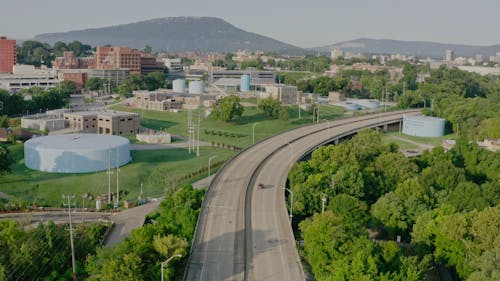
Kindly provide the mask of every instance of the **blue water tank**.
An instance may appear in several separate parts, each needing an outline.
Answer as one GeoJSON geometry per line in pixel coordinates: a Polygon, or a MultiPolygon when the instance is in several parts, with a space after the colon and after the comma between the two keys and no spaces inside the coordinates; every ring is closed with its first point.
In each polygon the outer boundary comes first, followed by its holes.
{"type": "Polygon", "coordinates": [[[249,92],[250,90],[250,75],[246,74],[245,74],[241,76],[240,81],[240,91],[243,92],[249,92]]]}
{"type": "Polygon", "coordinates": [[[425,137],[439,137],[444,135],[445,125],[445,119],[432,117],[422,116],[403,116],[403,125],[402,132],[407,135],[425,137]]]}

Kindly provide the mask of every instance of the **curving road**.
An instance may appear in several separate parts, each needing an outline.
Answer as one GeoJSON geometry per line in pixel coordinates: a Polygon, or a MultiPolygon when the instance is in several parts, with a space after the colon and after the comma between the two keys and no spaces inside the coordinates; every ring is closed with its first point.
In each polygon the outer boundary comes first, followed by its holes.
{"type": "Polygon", "coordinates": [[[304,275],[297,251],[285,204],[284,191],[288,171],[293,163],[318,146],[346,135],[350,135],[363,128],[379,126],[396,122],[402,119],[403,114],[416,114],[419,110],[412,110],[379,114],[332,121],[291,130],[262,141],[240,153],[225,165],[213,180],[206,195],[199,218],[187,268],[186,280],[304,280],[304,275]],[[264,183],[265,189],[255,189],[257,183],[264,183]]]}

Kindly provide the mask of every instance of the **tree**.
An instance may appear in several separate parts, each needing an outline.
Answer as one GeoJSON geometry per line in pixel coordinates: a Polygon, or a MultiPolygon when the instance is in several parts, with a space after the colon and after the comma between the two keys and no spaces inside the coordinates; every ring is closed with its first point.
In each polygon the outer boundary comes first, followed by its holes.
{"type": "Polygon", "coordinates": [[[240,98],[235,95],[231,95],[223,98],[218,101],[214,108],[213,112],[215,119],[227,122],[236,118],[240,118],[244,111],[244,107],[240,103],[240,98]]]}
{"type": "Polygon", "coordinates": [[[279,101],[270,97],[268,98],[260,99],[258,102],[258,108],[262,110],[269,117],[273,118],[277,118],[279,114],[280,105],[279,101]]]}
{"type": "Polygon", "coordinates": [[[280,106],[279,108],[278,117],[280,120],[287,121],[289,119],[290,115],[289,108],[286,106],[280,106]]]}
{"type": "Polygon", "coordinates": [[[142,52],[149,54],[153,53],[152,52],[152,47],[149,45],[145,45],[143,49],[142,48],[142,52]]]}
{"type": "Polygon", "coordinates": [[[62,96],[68,98],[71,94],[75,94],[77,92],[77,88],[75,83],[72,81],[64,80],[66,81],[62,81],[58,86],[57,89],[62,96]]]}
{"type": "Polygon", "coordinates": [[[86,82],[85,87],[87,90],[94,91],[101,90],[103,87],[105,80],[101,78],[95,77],[90,77],[86,82]]]}
{"type": "Polygon", "coordinates": [[[144,78],[144,82],[146,86],[147,90],[152,91],[156,90],[160,88],[165,88],[166,86],[166,81],[164,76],[165,75],[160,73],[154,72],[155,73],[150,73],[145,76],[144,78]]]}
{"type": "Polygon", "coordinates": [[[6,172],[10,171],[10,166],[14,161],[11,155],[9,150],[6,146],[0,145],[0,173],[6,172]]]}
{"type": "Polygon", "coordinates": [[[1,116],[0,117],[0,128],[8,128],[9,126],[9,119],[7,115],[3,115],[1,116]]]}

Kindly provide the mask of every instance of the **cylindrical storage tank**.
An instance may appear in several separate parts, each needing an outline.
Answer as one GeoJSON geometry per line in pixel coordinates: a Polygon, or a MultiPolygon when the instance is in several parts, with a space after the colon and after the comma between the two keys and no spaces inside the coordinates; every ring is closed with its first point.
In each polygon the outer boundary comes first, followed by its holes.
{"type": "Polygon", "coordinates": [[[130,155],[130,143],[128,139],[119,136],[95,134],[74,134],[70,135],[56,135],[33,138],[27,141],[24,146],[25,160],[25,165],[31,169],[48,172],[67,173],[84,173],[100,171],[108,169],[108,165],[114,168],[118,165],[121,166],[126,164],[131,160],[130,155]]]}
{"type": "Polygon", "coordinates": [[[204,82],[202,81],[191,81],[189,84],[189,94],[196,94],[200,95],[204,93],[204,82]]]}
{"type": "Polygon", "coordinates": [[[184,79],[175,79],[172,84],[173,90],[173,92],[178,93],[183,93],[185,92],[186,84],[184,79]]]}
{"type": "Polygon", "coordinates": [[[403,123],[402,132],[407,135],[423,137],[439,137],[444,135],[445,125],[445,119],[432,117],[422,116],[406,116],[406,114],[403,118],[403,123]]]}
{"type": "Polygon", "coordinates": [[[241,76],[240,81],[240,91],[242,92],[246,92],[250,91],[250,75],[246,74],[245,74],[241,76]]]}

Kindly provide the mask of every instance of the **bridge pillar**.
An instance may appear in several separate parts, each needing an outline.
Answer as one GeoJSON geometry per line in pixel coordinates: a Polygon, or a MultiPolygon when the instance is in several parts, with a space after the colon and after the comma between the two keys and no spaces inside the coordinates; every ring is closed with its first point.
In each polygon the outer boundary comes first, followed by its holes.
{"type": "Polygon", "coordinates": [[[385,124],[383,126],[383,131],[386,132],[387,132],[388,126],[389,125],[385,124]]]}

